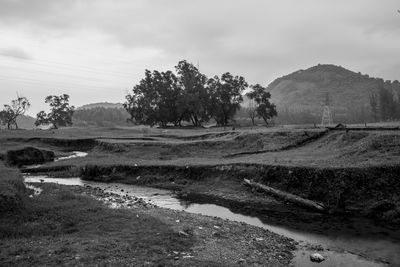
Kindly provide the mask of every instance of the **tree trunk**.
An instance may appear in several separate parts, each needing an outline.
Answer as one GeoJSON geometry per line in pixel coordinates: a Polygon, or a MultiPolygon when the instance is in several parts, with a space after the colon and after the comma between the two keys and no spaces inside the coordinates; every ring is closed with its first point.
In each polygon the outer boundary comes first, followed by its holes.
{"type": "Polygon", "coordinates": [[[251,181],[247,179],[243,179],[245,184],[255,188],[260,189],[267,193],[276,197],[300,206],[314,210],[320,212],[326,212],[326,207],[321,203],[316,202],[288,193],[282,191],[262,184],[251,181]]]}
{"type": "Polygon", "coordinates": [[[269,125],[268,120],[265,116],[262,116],[262,117],[265,122],[267,126],[269,125]]]}
{"type": "Polygon", "coordinates": [[[196,127],[201,126],[198,124],[200,124],[198,119],[196,115],[194,115],[195,125],[196,127]]]}

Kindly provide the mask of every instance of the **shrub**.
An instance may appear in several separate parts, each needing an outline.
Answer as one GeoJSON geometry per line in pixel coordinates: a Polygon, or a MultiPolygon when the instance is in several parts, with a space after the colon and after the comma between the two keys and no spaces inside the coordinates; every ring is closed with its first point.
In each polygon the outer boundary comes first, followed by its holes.
{"type": "Polygon", "coordinates": [[[40,164],[46,162],[53,161],[55,157],[55,156],[54,152],[45,150],[41,150],[33,147],[25,147],[25,148],[17,150],[11,150],[6,152],[5,159],[7,163],[7,164],[12,165],[18,165],[16,166],[35,164],[40,164]]]}

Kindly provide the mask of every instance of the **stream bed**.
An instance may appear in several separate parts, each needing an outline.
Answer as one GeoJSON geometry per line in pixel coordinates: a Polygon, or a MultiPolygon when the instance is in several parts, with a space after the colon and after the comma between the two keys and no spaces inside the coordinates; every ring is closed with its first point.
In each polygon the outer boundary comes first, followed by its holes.
{"type": "Polygon", "coordinates": [[[293,266],[303,267],[308,266],[320,266],[324,267],[343,266],[361,266],[365,267],[372,266],[400,266],[400,240],[391,237],[390,233],[384,233],[370,237],[361,236],[356,234],[352,235],[327,235],[311,233],[306,231],[296,230],[281,226],[263,223],[259,218],[234,212],[225,207],[214,204],[200,204],[179,199],[173,191],[161,189],[117,183],[103,183],[83,180],[79,178],[52,178],[47,176],[37,175],[33,176],[29,175],[24,176],[26,183],[55,183],[67,185],[89,186],[103,190],[107,193],[111,193],[123,196],[129,196],[141,198],[145,201],[163,208],[178,210],[242,222],[267,229],[273,232],[296,240],[299,244],[298,249],[295,253],[295,257],[292,262],[293,266]],[[325,261],[318,263],[314,263],[310,261],[310,255],[316,252],[324,256],[325,261]]]}

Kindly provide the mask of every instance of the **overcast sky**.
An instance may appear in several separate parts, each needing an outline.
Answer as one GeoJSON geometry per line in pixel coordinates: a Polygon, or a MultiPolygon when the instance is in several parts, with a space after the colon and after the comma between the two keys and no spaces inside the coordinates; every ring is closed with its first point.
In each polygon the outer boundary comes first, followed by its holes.
{"type": "Polygon", "coordinates": [[[209,76],[218,75],[228,71],[236,75],[243,75],[249,83],[268,84],[280,76],[321,63],[329,63],[343,66],[351,70],[390,80],[400,79],[400,0],[196,0],[4,0],[0,0],[0,104],[6,103],[16,96],[16,92],[29,98],[32,104],[30,115],[47,108],[43,100],[47,95],[67,93],[71,95],[71,104],[77,106],[100,101],[123,102],[125,93],[144,76],[144,69],[172,70],[179,60],[185,59],[199,66],[201,71],[209,76]]]}

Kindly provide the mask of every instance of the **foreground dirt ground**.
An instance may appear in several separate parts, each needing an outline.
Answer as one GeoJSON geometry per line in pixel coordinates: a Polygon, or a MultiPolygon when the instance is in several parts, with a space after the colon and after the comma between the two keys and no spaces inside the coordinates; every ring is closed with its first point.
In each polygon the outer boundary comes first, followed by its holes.
{"type": "Polygon", "coordinates": [[[111,208],[89,196],[101,197],[102,193],[89,188],[43,184],[35,184],[43,189],[42,193],[32,198],[27,205],[26,209],[17,214],[0,217],[0,266],[56,266],[60,264],[67,266],[175,266],[288,266],[295,248],[295,243],[289,239],[260,228],[216,218],[152,207],[139,201],[133,201],[130,208],[111,208]]]}

